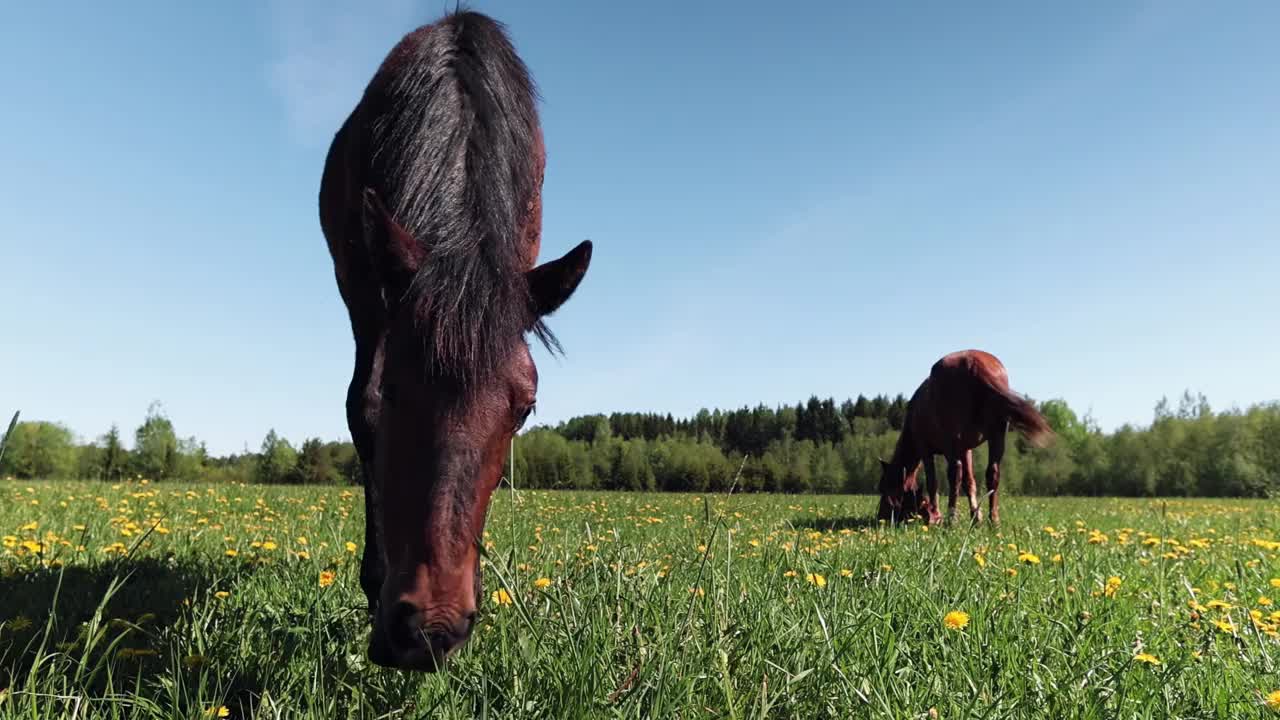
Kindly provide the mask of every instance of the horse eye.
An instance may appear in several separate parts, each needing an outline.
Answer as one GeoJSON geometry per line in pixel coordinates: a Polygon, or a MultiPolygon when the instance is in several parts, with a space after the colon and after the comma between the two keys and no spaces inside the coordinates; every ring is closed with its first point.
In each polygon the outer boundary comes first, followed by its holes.
{"type": "Polygon", "coordinates": [[[530,415],[533,413],[536,407],[536,403],[527,406],[522,410],[521,410],[515,425],[515,430],[518,431],[522,429],[530,415]]]}

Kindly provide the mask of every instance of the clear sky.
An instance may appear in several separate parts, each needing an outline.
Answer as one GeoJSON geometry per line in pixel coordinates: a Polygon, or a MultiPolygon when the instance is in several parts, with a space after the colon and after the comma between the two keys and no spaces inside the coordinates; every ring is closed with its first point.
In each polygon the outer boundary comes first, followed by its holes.
{"type": "MultiPolygon", "coordinates": [[[[1110,430],[1123,422],[1147,423],[1160,396],[1200,390],[1216,408],[1280,399],[1280,94],[1278,88],[1280,5],[1274,2],[875,3],[815,2],[798,11],[778,2],[530,3],[472,1],[507,24],[540,87],[547,146],[543,260],[589,237],[597,244],[588,278],[552,322],[568,353],[555,359],[535,345],[541,376],[539,423],[599,410],[671,411],[912,391],[941,354],[978,346],[1005,360],[1015,389],[1041,399],[1060,396],[1110,430]]],[[[0,412],[65,422],[82,438],[96,437],[116,421],[129,434],[158,399],[182,436],[199,436],[215,454],[257,447],[270,427],[291,439],[346,439],[344,400],[354,348],[317,220],[316,197],[326,145],[391,44],[453,3],[286,0],[192,3],[11,3],[0,18],[0,303],[0,412]]]]}

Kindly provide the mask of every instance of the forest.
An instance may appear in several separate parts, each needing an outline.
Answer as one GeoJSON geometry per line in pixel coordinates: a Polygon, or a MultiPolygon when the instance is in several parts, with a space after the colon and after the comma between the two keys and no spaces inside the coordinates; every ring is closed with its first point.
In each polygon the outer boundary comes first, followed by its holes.
{"type": "MultiPolygon", "coordinates": [[[[881,396],[836,401],[814,397],[794,405],[741,407],[733,410],[703,410],[685,419],[657,413],[619,413],[579,416],[553,426],[535,426],[516,437],[511,464],[517,488],[702,492],[875,493],[881,457],[889,458],[906,413],[906,398],[881,396]]],[[[1081,417],[1063,400],[1036,402],[1057,435],[1047,448],[1030,448],[1012,433],[1003,467],[1001,491],[1033,495],[1270,497],[1280,495],[1280,403],[1257,404],[1244,410],[1213,411],[1205,397],[1185,392],[1175,406],[1165,398],[1156,405],[1152,423],[1102,432],[1088,416],[1081,417]]],[[[17,422],[6,434],[0,477],[97,479],[112,482],[127,478],[167,481],[281,484],[361,484],[360,467],[352,443],[308,438],[297,446],[270,430],[258,450],[212,457],[198,439],[180,437],[160,406],[154,403],[127,443],[116,426],[91,441],[79,440],[64,424],[42,420],[17,422]]],[[[981,484],[986,445],[974,452],[975,472],[981,484]]]]}

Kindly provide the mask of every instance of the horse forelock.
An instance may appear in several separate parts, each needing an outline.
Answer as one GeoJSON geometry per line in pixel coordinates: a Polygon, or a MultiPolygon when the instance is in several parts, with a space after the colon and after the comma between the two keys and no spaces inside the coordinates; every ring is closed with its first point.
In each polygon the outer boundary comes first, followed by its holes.
{"type": "Polygon", "coordinates": [[[427,259],[417,270],[404,300],[412,305],[429,372],[456,378],[470,384],[495,371],[527,331],[553,352],[561,349],[547,326],[533,314],[525,272],[536,257],[541,224],[541,186],[545,156],[536,108],[538,90],[499,23],[477,13],[459,12],[408,34],[388,56],[369,91],[381,111],[370,125],[374,175],[398,223],[427,249],[427,259]]]}

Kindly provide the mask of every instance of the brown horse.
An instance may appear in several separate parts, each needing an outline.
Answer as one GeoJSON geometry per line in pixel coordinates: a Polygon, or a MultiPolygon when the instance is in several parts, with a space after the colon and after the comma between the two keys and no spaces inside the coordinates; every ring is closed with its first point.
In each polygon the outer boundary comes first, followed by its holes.
{"type": "Polygon", "coordinates": [[[882,461],[880,519],[891,521],[914,515],[923,517],[929,524],[940,521],[933,454],[942,454],[948,461],[949,519],[955,520],[958,490],[962,482],[967,491],[972,521],[982,521],[972,466],[972,450],[985,442],[989,443],[986,479],[990,505],[990,523],[999,523],[997,494],[1007,431],[1011,425],[1035,445],[1044,446],[1052,437],[1052,430],[1033,404],[1010,390],[1006,368],[995,356],[977,349],[950,353],[935,363],[908,403],[906,420],[890,461],[882,461]],[[918,466],[923,462],[926,472],[927,494],[920,490],[917,480],[918,466]]]}
{"type": "Polygon", "coordinates": [[[334,264],[338,288],[349,313],[355,344],[354,371],[347,397],[348,423],[365,478],[366,530],[360,578],[373,626],[368,652],[372,661],[387,667],[434,671],[470,636],[482,594],[478,545],[491,495],[498,484],[511,439],[534,409],[538,377],[525,334],[533,333],[552,351],[560,347],[542,321],[571,297],[589,266],[592,244],[585,240],[561,258],[534,268],[541,240],[541,195],[545,158],[534,84],[500,23],[476,12],[456,12],[407,34],[388,54],[333,140],[326,159],[319,195],[320,220],[334,264]]]}

